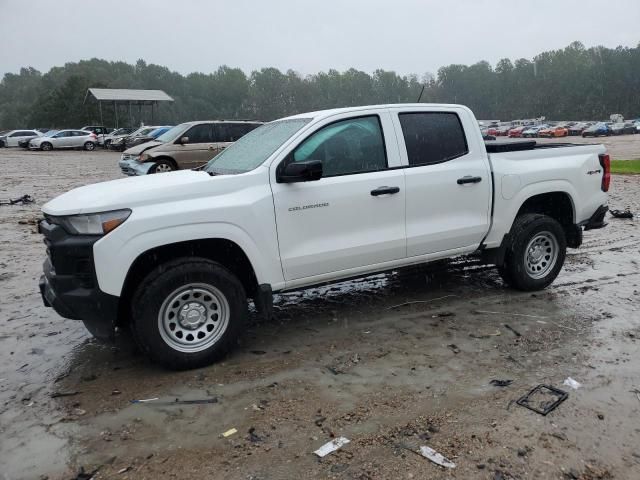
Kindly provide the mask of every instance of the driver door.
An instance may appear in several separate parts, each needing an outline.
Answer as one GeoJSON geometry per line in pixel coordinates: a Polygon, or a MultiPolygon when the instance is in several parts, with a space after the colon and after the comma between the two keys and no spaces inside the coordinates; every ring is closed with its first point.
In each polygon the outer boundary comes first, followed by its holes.
{"type": "Polygon", "coordinates": [[[324,122],[318,129],[301,142],[281,161],[272,165],[276,170],[271,180],[275,209],[280,253],[284,276],[287,282],[339,272],[344,276],[362,271],[371,266],[404,258],[406,254],[404,173],[402,169],[389,169],[400,164],[389,114],[385,111],[375,110],[360,116],[324,122]],[[278,183],[279,174],[289,163],[319,159],[323,165],[323,175],[319,180],[294,183],[278,183]]]}

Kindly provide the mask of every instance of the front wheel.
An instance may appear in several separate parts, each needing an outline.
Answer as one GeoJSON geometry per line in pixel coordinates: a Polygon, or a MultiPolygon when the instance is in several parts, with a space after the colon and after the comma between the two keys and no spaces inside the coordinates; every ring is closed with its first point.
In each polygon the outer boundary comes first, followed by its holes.
{"type": "Polygon", "coordinates": [[[499,271],[504,281],[511,286],[519,290],[532,291],[543,289],[553,282],[558,275],[564,263],[566,252],[566,238],[561,225],[554,219],[548,216],[539,214],[525,214],[517,217],[511,230],[503,265],[499,267],[499,271]]]}
{"type": "Polygon", "coordinates": [[[132,300],[132,331],[139,346],[152,360],[172,369],[198,368],[212,363],[225,354],[234,346],[246,320],[247,312],[247,301],[244,289],[237,277],[220,264],[203,258],[181,258],[164,264],[153,270],[139,286],[132,300]]]}
{"type": "Polygon", "coordinates": [[[154,173],[167,173],[175,170],[174,165],[168,160],[161,159],[156,161],[154,165],[149,169],[149,173],[153,174],[154,173]]]}
{"type": "Polygon", "coordinates": [[[53,148],[51,143],[45,142],[44,141],[41,145],[41,150],[45,151],[49,151],[53,148]]]}

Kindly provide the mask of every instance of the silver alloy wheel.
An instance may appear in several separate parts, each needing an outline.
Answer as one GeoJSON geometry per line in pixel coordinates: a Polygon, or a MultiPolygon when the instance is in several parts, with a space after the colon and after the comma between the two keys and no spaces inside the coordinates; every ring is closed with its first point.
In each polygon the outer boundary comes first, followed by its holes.
{"type": "Polygon", "coordinates": [[[558,259],[559,247],[556,237],[550,231],[543,231],[534,236],[528,244],[525,250],[524,255],[525,268],[528,275],[534,279],[539,279],[545,277],[554,267],[558,259]]]}
{"type": "Polygon", "coordinates": [[[92,142],[87,142],[85,145],[85,149],[89,151],[90,151],[94,150],[95,146],[92,142]]]}
{"type": "Polygon", "coordinates": [[[226,331],[229,323],[230,313],[229,304],[224,294],[214,286],[200,283],[192,283],[181,287],[170,294],[161,305],[158,317],[158,326],[162,338],[172,349],[187,353],[195,353],[205,350],[218,341],[226,331]]]}
{"type": "Polygon", "coordinates": [[[164,163],[157,163],[155,169],[155,173],[164,173],[173,171],[172,167],[168,164],[164,163]]]}

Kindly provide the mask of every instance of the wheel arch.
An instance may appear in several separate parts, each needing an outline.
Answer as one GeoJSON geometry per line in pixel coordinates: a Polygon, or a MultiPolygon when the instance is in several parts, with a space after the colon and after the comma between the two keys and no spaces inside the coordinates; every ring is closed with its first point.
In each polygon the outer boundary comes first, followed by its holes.
{"type": "Polygon", "coordinates": [[[243,286],[248,297],[253,298],[258,294],[258,277],[252,263],[242,247],[235,242],[225,238],[200,238],[161,245],[149,249],[139,254],[133,262],[127,272],[123,284],[120,298],[118,320],[120,324],[127,322],[130,310],[129,306],[137,286],[150,272],[162,264],[183,257],[199,257],[214,261],[227,268],[238,277],[243,286]]]}
{"type": "Polygon", "coordinates": [[[168,155],[164,154],[163,154],[156,157],[152,157],[145,161],[144,163],[154,163],[163,160],[168,162],[171,163],[175,170],[179,170],[179,167],[175,159],[168,155]]]}

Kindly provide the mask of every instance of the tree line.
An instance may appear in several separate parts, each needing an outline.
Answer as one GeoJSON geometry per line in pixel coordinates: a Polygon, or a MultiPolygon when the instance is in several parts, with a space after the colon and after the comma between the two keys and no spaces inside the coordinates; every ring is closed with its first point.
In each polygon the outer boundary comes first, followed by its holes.
{"type": "MultiPolygon", "coordinates": [[[[247,74],[240,69],[221,65],[214,73],[193,73],[186,75],[140,60],[134,65],[97,59],[64,64],[44,74],[31,67],[22,68],[19,73],[6,73],[0,84],[0,128],[76,127],[100,121],[97,102],[84,99],[88,87],[148,89],[161,89],[173,97],[175,102],[159,106],[155,123],[170,124],[199,119],[246,119],[269,120],[296,113],[336,107],[385,103],[416,102],[421,94],[421,102],[458,103],[470,106],[478,118],[503,120],[544,116],[549,119],[595,120],[608,118],[611,113],[621,113],[627,118],[640,117],[640,46],[611,48],[599,47],[587,48],[577,41],[563,49],[544,52],[531,59],[501,60],[494,67],[485,60],[469,66],[455,64],[441,67],[435,75],[400,75],[392,71],[377,70],[371,74],[353,68],[342,72],[334,70],[304,76],[292,70],[282,72],[275,68],[264,68],[247,74]]],[[[108,127],[116,124],[113,108],[104,108],[104,122],[108,127]]],[[[120,112],[120,125],[128,123],[128,112],[120,112]]],[[[141,116],[134,108],[134,123],[139,123],[141,116]]]]}

